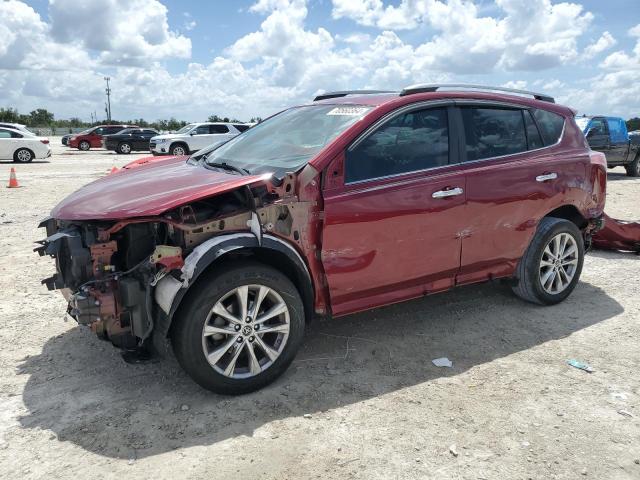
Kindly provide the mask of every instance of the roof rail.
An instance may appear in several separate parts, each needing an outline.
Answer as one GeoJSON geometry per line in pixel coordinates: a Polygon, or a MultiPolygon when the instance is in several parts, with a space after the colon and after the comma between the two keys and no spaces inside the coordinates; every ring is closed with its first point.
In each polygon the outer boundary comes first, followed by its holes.
{"type": "Polygon", "coordinates": [[[502,87],[496,87],[472,84],[417,84],[404,88],[399,95],[402,96],[419,93],[434,92],[445,89],[462,88],[472,90],[482,90],[504,92],[531,96],[537,100],[555,103],[555,99],[552,97],[547,95],[524,90],[502,87]]]}
{"type": "Polygon", "coordinates": [[[397,92],[385,90],[353,90],[349,91],[339,91],[329,92],[316,96],[313,101],[317,101],[322,100],[342,97],[353,94],[363,95],[372,94],[397,93],[397,92]]]}

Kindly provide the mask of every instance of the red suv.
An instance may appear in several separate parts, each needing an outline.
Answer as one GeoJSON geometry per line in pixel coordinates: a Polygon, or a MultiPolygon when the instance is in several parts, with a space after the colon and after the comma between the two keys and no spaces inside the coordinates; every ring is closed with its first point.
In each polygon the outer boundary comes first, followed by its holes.
{"type": "Polygon", "coordinates": [[[70,147],[85,151],[89,150],[91,148],[102,148],[102,140],[104,135],[108,135],[115,134],[126,128],[137,128],[137,125],[101,125],[89,129],[69,137],[67,145],[70,147]]]}
{"type": "Polygon", "coordinates": [[[56,258],[57,274],[43,281],[49,289],[64,288],[71,317],[127,352],[125,357],[163,351],[169,342],[184,370],[204,388],[233,395],[258,389],[277,378],[291,362],[302,341],[305,324],[315,316],[340,316],[500,277],[509,280],[516,294],[527,301],[549,306],[565,299],[577,284],[592,234],[600,228],[605,199],[606,165],[604,154],[591,151],[573,118],[575,113],[541,94],[466,86],[419,85],[396,92],[337,92],[319,96],[312,103],[284,110],[208,153],[182,162],[173,159],[109,175],[76,191],[53,209],[51,218],[44,221],[48,236],[36,250],[56,258]]]}

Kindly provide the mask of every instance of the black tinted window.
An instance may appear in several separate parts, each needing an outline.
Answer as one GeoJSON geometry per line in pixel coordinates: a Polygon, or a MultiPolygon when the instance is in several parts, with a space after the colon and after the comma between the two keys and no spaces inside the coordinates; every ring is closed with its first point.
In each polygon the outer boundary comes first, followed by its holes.
{"type": "Polygon", "coordinates": [[[243,132],[249,129],[251,127],[247,125],[243,125],[235,124],[233,125],[238,131],[243,132]]]}
{"type": "Polygon", "coordinates": [[[529,111],[523,111],[525,121],[527,137],[529,150],[531,150],[543,147],[544,145],[538,129],[529,111]]]}
{"type": "Polygon", "coordinates": [[[416,171],[448,164],[449,142],[447,112],[445,108],[435,108],[411,112],[397,116],[384,124],[360,142],[354,149],[347,152],[346,161],[346,182],[351,182],[382,177],[407,172],[416,171]]]}
{"type": "Polygon", "coordinates": [[[142,134],[146,136],[153,135],[157,135],[158,133],[156,131],[152,130],[142,130],[142,134]]]}
{"type": "Polygon", "coordinates": [[[210,134],[218,134],[227,133],[229,132],[229,128],[225,125],[211,125],[209,126],[210,130],[210,134]]]}
{"type": "Polygon", "coordinates": [[[205,134],[209,134],[210,132],[209,126],[207,125],[199,125],[195,130],[195,134],[198,135],[205,134]]]}
{"type": "Polygon", "coordinates": [[[467,160],[477,160],[519,153],[527,150],[527,145],[523,117],[520,109],[487,108],[464,107],[461,109],[465,132],[467,160]]]}
{"type": "Polygon", "coordinates": [[[545,145],[552,145],[558,142],[563,131],[564,123],[564,117],[554,113],[538,109],[534,109],[533,113],[542,136],[545,145]]]}

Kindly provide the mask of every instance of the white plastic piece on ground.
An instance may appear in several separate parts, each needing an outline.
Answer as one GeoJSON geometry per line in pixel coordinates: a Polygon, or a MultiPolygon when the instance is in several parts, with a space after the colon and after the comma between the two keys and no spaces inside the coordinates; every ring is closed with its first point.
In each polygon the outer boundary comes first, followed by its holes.
{"type": "Polygon", "coordinates": [[[440,367],[444,367],[451,368],[453,365],[452,361],[451,361],[446,357],[440,357],[442,358],[433,359],[432,362],[435,366],[440,367]]]}

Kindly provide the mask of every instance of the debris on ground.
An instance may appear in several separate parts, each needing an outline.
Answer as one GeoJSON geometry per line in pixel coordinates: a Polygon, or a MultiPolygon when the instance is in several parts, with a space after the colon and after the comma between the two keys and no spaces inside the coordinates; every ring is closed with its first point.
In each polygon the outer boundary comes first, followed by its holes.
{"type": "Polygon", "coordinates": [[[619,410],[616,412],[623,416],[629,417],[631,418],[635,416],[630,412],[626,410],[619,410]]]}
{"type": "Polygon", "coordinates": [[[450,368],[453,366],[453,362],[446,357],[440,357],[442,358],[433,359],[432,362],[435,366],[439,367],[443,367],[450,368]]]}
{"type": "Polygon", "coordinates": [[[454,444],[449,447],[449,452],[455,457],[457,457],[459,454],[457,450],[457,448],[455,444],[454,444]]]}
{"type": "Polygon", "coordinates": [[[566,363],[573,367],[578,369],[583,370],[589,373],[593,373],[595,371],[591,366],[587,364],[574,359],[570,359],[566,363]]]}

